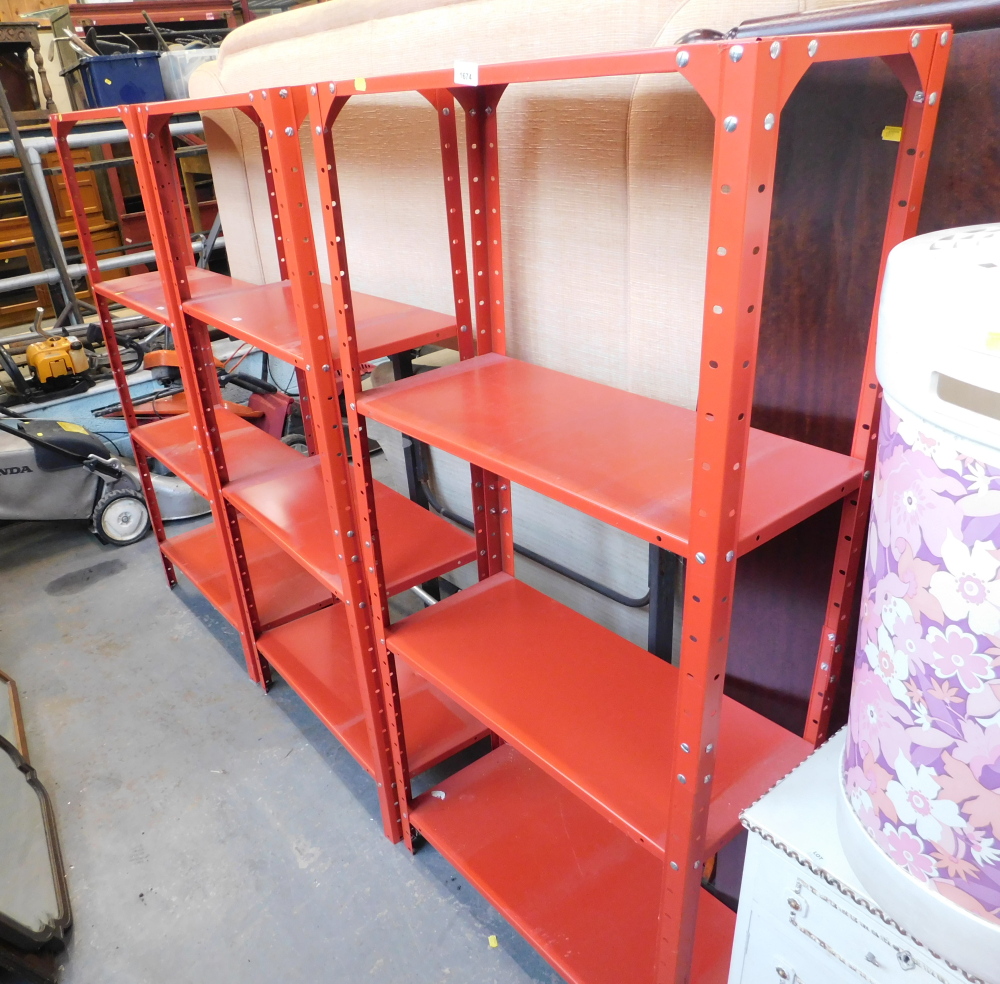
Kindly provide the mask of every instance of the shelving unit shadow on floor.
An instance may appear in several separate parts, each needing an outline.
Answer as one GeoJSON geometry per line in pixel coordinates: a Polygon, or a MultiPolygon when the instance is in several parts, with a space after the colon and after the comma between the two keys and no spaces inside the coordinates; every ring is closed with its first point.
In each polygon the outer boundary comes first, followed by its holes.
{"type": "Polygon", "coordinates": [[[0,664],[20,685],[32,763],[51,788],[76,922],[62,965],[62,984],[127,984],[161,977],[154,968],[170,967],[165,979],[270,984],[276,980],[415,981],[461,980],[465,984],[556,984],[551,970],[472,887],[430,849],[412,857],[384,842],[375,784],[293,691],[278,682],[267,699],[245,682],[240,637],[183,577],[176,592],[164,592],[159,554],[153,537],[122,550],[103,546],[77,522],[8,525],[0,549],[5,588],[0,601],[6,645],[0,664]]]}
{"type": "MultiPolygon", "coordinates": [[[[113,366],[120,362],[107,304],[115,301],[171,327],[189,411],[139,425],[123,373],[115,371],[120,397],[147,494],[169,584],[182,572],[238,631],[250,677],[267,688],[272,666],[377,782],[386,834],[398,840],[400,826],[383,705],[375,677],[362,574],[354,536],[348,465],[342,430],[329,288],[300,280],[309,250],[289,251],[290,278],[278,284],[254,286],[196,266],[185,224],[183,199],[168,122],[176,113],[228,109],[246,113],[258,126],[267,184],[275,194],[274,242],[284,265],[286,244],[303,242],[293,229],[292,197],[305,192],[273,179],[287,154],[274,139],[275,128],[244,97],[119,107],[128,129],[160,270],[102,284],[91,242],[82,242],[113,366]],[[295,366],[308,454],[303,455],[223,404],[209,332],[215,328],[295,366]],[[210,501],[214,521],[168,538],[148,479],[150,459],[157,461],[210,501]]],[[[376,493],[393,534],[394,549],[386,554],[389,589],[395,595],[472,561],[476,548],[472,537],[382,483],[376,493]]],[[[411,740],[405,753],[419,772],[482,738],[486,728],[416,674],[401,666],[399,712],[407,718],[411,740]]],[[[366,360],[454,337],[457,318],[367,295],[358,299],[359,330],[366,360]]],[[[60,116],[54,126],[63,153],[74,124],[95,114],[77,113],[60,116]]],[[[79,225],[83,226],[78,190],[72,177],[69,186],[79,225]]]]}
{"type": "MultiPolygon", "coordinates": [[[[396,761],[404,839],[411,848],[421,835],[482,892],[565,978],[575,984],[721,984],[727,977],[735,914],[701,886],[706,862],[739,832],[739,813],[796,766],[825,735],[863,543],[879,400],[871,357],[864,372],[851,454],[841,454],[751,428],[754,373],[781,108],[810,65],[879,56],[895,71],[908,95],[882,254],[915,230],[937,109],[923,93],[941,91],[950,33],[945,27],[921,28],[695,44],[643,52],[479,66],[476,86],[456,86],[450,71],[311,86],[309,118],[324,217],[371,604],[385,700],[395,704],[398,666],[414,669],[497,736],[490,753],[415,795],[405,759],[396,761]],[[716,121],[698,410],[688,410],[512,358],[507,354],[498,119],[502,94],[510,84],[669,72],[681,73],[707,103],[716,121]],[[346,101],[379,92],[419,91],[436,111],[448,189],[459,190],[455,107],[464,112],[471,266],[462,221],[448,219],[456,308],[478,315],[459,338],[459,363],[363,392],[336,153],[338,114],[346,101]],[[670,664],[533,589],[515,576],[511,486],[514,481],[678,555],[686,565],[680,650],[670,664]],[[781,533],[838,503],[841,523],[804,737],[723,696],[737,560],[781,533]],[[479,582],[428,608],[394,620],[387,603],[390,536],[366,454],[367,420],[396,429],[469,462],[479,582]]],[[[406,716],[388,718],[397,742],[405,742],[406,716]]]]}
{"type": "MultiPolygon", "coordinates": [[[[474,921],[480,932],[477,944],[487,953],[492,949],[488,938],[495,936],[500,950],[522,970],[517,978],[544,984],[559,984],[564,980],[540,962],[535,951],[477,888],[476,882],[457,875],[448,860],[429,843],[423,843],[413,859],[414,866],[422,872],[422,877],[436,885],[439,893],[474,921]]],[[[271,692],[272,698],[305,739],[314,746],[336,778],[373,815],[378,811],[378,804],[366,772],[345,761],[342,744],[332,748],[324,737],[326,730],[322,722],[291,686],[286,685],[279,673],[271,692]]],[[[450,778],[490,753],[490,743],[486,738],[481,740],[416,776],[413,783],[416,796],[425,791],[433,798],[432,790],[440,792],[450,778]]],[[[179,594],[194,615],[205,624],[235,661],[242,662],[239,643],[231,627],[194,587],[185,582],[179,594]]],[[[401,594],[390,602],[394,618],[401,619],[423,609],[422,603],[411,594],[401,594]]]]}

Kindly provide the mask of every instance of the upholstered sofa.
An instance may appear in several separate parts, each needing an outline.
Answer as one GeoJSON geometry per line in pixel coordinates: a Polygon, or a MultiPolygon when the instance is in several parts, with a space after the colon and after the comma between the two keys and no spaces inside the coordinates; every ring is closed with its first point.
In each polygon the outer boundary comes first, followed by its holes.
{"type": "MultiPolygon", "coordinates": [[[[509,351],[513,356],[689,407],[696,401],[713,132],[711,116],[699,98],[679,76],[644,76],[511,87],[499,111],[509,351]]],[[[192,95],[204,96],[266,87],[448,67],[456,60],[484,63],[664,46],[697,28],[726,30],[745,19],[834,4],[772,0],[334,0],[254,22],[231,34],[217,59],[192,77],[192,95]]],[[[335,129],[353,287],[359,290],[444,311],[452,309],[449,256],[436,125],[431,107],[418,97],[379,96],[349,103],[335,129]]],[[[241,115],[218,112],[205,124],[232,275],[258,284],[279,279],[256,133],[241,115]]],[[[517,490],[513,507],[518,541],[634,597],[647,591],[648,545],[528,491],[517,490]]],[[[620,605],[522,558],[518,575],[637,642],[646,644],[646,611],[620,605]]],[[[435,490],[452,508],[469,516],[468,469],[445,454],[433,453],[435,490]]],[[[405,486],[398,438],[381,434],[401,488],[405,486]]]]}

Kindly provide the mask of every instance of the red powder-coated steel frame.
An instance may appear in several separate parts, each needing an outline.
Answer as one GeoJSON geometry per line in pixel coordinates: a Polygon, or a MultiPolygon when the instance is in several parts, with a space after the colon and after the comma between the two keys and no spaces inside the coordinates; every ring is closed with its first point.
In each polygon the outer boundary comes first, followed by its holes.
{"type": "MultiPolygon", "coordinates": [[[[290,139],[305,115],[304,94],[275,89],[249,96],[120,107],[99,117],[120,116],[128,129],[161,273],[101,284],[91,243],[86,244],[104,331],[151,508],[157,508],[145,458],[156,457],[210,500],[223,549],[212,549],[213,529],[204,529],[167,540],[158,514],[156,532],[171,585],[175,585],[174,563],[197,583],[240,633],[251,678],[266,687],[271,682],[268,657],[377,782],[385,834],[396,842],[401,836],[394,761],[375,658],[340,415],[327,288],[320,283],[308,215],[304,170],[298,141],[290,139]],[[284,283],[258,287],[195,268],[168,122],[177,112],[238,109],[257,124],[280,264],[288,275],[284,283]],[[208,334],[208,320],[296,365],[310,457],[305,457],[224,409],[208,334]],[[173,330],[190,412],[139,428],[119,360],[107,301],[114,299],[164,322],[173,330]]],[[[384,486],[377,486],[381,504],[393,519],[395,552],[390,555],[391,589],[399,592],[474,559],[471,537],[384,486]]],[[[414,736],[414,767],[420,772],[483,736],[483,727],[404,666],[403,700],[414,736]]],[[[366,325],[366,356],[390,353],[454,335],[455,319],[393,302],[363,296],[360,306],[366,325]]],[[[66,137],[77,121],[99,118],[95,110],[53,117],[53,128],[68,160],[66,137]]]]}
{"type": "MultiPolygon", "coordinates": [[[[121,397],[122,409],[129,432],[133,431],[138,425],[106,298],[97,292],[96,287],[104,279],[98,265],[92,234],[84,217],[85,211],[79,184],[67,138],[77,120],[65,121],[60,116],[52,116],[51,124],[69,199],[76,221],[81,254],[91,284],[95,287],[94,299],[102,329],[114,380],[121,397]]],[[[140,448],[136,448],[135,457],[155,536],[161,547],[161,558],[169,584],[173,588],[177,583],[173,565],[162,549],[165,538],[163,523],[154,494],[146,455],[140,448]]],[[[120,112],[115,108],[82,111],[79,115],[83,120],[121,120],[120,112]]]]}
{"type": "MultiPolygon", "coordinates": [[[[630,977],[666,982],[723,980],[732,917],[700,891],[701,861],[735,831],[737,813],[825,735],[867,515],[879,396],[869,346],[852,452],[820,483],[817,449],[800,448],[810,476],[773,521],[743,527],[745,480],[788,484],[793,448],[783,448],[781,469],[753,453],[750,414],[780,109],[811,63],[881,56],[899,76],[909,96],[882,256],[915,228],[951,34],[945,27],[922,28],[702,44],[640,52],[480,67],[477,87],[456,86],[450,72],[431,72],[122,109],[157,223],[151,232],[166,268],[163,308],[187,350],[181,366],[193,402],[196,442],[203,441],[208,491],[223,531],[226,556],[251,673],[263,680],[267,665],[253,644],[289,660],[312,639],[309,622],[329,623],[321,608],[270,640],[260,625],[238,513],[241,481],[229,488],[222,414],[204,324],[191,309],[190,250],[165,123],[173,113],[232,108],[247,112],[259,127],[275,223],[301,341],[303,408],[341,567],[343,612],[354,655],[386,833],[413,846],[414,829],[424,834],[489,897],[568,979],[586,984],[618,980],[617,946],[631,947],[630,977]],[[587,496],[602,476],[582,469],[569,489],[522,449],[516,456],[495,439],[495,421],[512,412],[515,427],[530,430],[533,408],[508,380],[494,390],[504,405],[486,409],[469,432],[448,426],[447,385],[466,378],[485,384],[497,366],[515,383],[524,373],[506,356],[497,110],[506,85],[522,82],[677,71],[684,75],[716,115],[716,133],[698,411],[676,424],[692,443],[694,468],[675,488],[691,501],[687,525],[631,528],[625,510],[617,524],[689,556],[680,667],[669,667],[515,581],[509,475],[595,515],[614,519],[615,492],[587,496]],[[334,155],[333,125],[346,100],[360,94],[421,91],[436,114],[440,136],[461,366],[362,394],[359,345],[334,155]],[[722,693],[737,554],[842,496],[843,519],[806,738],[784,734],[745,707],[735,741],[728,737],[722,693]],[[379,517],[364,435],[368,415],[457,450],[470,460],[480,586],[394,625],[389,622],[384,561],[392,551],[379,517]],[[398,659],[407,661],[496,732],[493,752],[428,794],[412,799],[398,659]],[[297,132],[307,118],[316,148],[332,282],[329,294],[320,289],[297,132]],[[643,703],[628,701],[629,687],[643,696],[658,745],[636,756],[614,745],[643,703]],[[470,292],[459,173],[456,101],[464,112],[474,291],[470,292]],[[349,477],[330,369],[340,362],[348,401],[354,480],[349,477]],[[608,883],[588,881],[574,842],[617,858],[608,883]],[[594,687],[626,664],[625,687],[594,687]],[[587,729],[586,755],[565,736],[587,729]],[[483,686],[505,657],[507,671],[483,686]],[[563,903],[547,897],[554,878],[563,903]],[[599,947],[585,937],[604,926],[599,947]]],[[[622,399],[581,381],[580,397],[614,413],[622,399]]],[[[112,334],[108,347],[130,426],[135,423],[112,334]]],[[[53,120],[61,145],[74,119],[102,118],[91,112],[53,120]]],[[[559,385],[556,373],[539,369],[539,390],[559,385]]],[[[97,275],[92,244],[83,242],[85,256],[97,275]]],[[[99,288],[101,320],[108,332],[107,305],[99,288]]]]}
{"type": "MultiPolygon", "coordinates": [[[[480,887],[569,979],[584,984],[613,980],[620,969],[606,953],[581,966],[579,949],[562,950],[552,920],[567,925],[559,913],[528,915],[539,858],[520,867],[509,856],[485,861],[502,836],[476,827],[521,790],[528,816],[572,790],[611,820],[628,827],[603,788],[628,779],[633,763],[623,747],[616,776],[613,755],[604,779],[588,773],[602,757],[599,740],[581,762],[559,734],[601,727],[601,692],[588,691],[586,681],[608,671],[591,655],[563,673],[554,662],[568,636],[579,653],[587,646],[586,619],[550,613],[538,593],[509,580],[514,564],[508,469],[540,491],[607,520],[613,511],[607,500],[587,499],[586,482],[601,483],[599,469],[580,464],[574,491],[561,487],[557,467],[543,480],[546,462],[528,447],[506,450],[496,432],[530,434],[534,400],[510,398],[518,387],[501,383],[487,393],[473,423],[452,420],[506,359],[497,111],[505,87],[512,83],[679,71],[704,98],[716,121],[699,399],[692,421],[694,473],[685,479],[690,506],[683,548],[689,558],[680,660],[660,713],[670,721],[669,748],[656,766],[634,782],[663,785],[666,803],[662,854],[633,825],[632,838],[662,858],[659,900],[607,914],[622,932],[641,921],[654,934],[642,978],[662,984],[724,979],[725,966],[706,971],[706,948],[724,946],[725,918],[701,899],[702,860],[719,845],[706,837],[716,772],[754,769],[754,750],[737,746],[728,765],[720,748],[720,719],[737,555],[762,540],[741,538],[754,376],[781,108],[808,68],[818,62],[880,56],[896,73],[909,96],[883,246],[882,269],[889,249],[915,230],[950,42],[947,26],[696,44],[649,51],[478,67],[478,86],[458,86],[449,71],[317,84],[309,88],[309,116],[319,171],[351,437],[370,595],[407,844],[416,827],[480,887]],[[438,116],[444,150],[452,151],[454,101],[465,111],[475,317],[461,326],[461,366],[362,393],[333,135],[337,115],[350,97],[411,90],[425,94],[438,116]],[[364,438],[367,415],[446,447],[471,462],[481,585],[393,626],[389,624],[379,527],[364,438]],[[440,787],[441,797],[412,799],[402,740],[394,665],[404,656],[510,742],[440,787]],[[499,604],[507,637],[491,632],[489,618],[499,604]],[[470,642],[483,667],[479,676],[462,657],[470,642]],[[493,654],[498,637],[522,640],[493,654]],[[518,685],[496,667],[505,657],[518,685]],[[455,379],[469,379],[467,390],[447,390],[455,379]],[[532,679],[549,690],[531,693],[532,679]],[[462,791],[450,807],[449,790],[462,791]]],[[[842,497],[843,518],[806,736],[798,756],[824,738],[858,570],[869,501],[879,398],[873,367],[873,331],[861,387],[854,444],[840,485],[791,503],[769,536],[842,497]]],[[[448,223],[457,311],[468,298],[465,244],[460,225],[448,223]]],[[[530,855],[527,845],[548,830],[541,819],[502,845],[530,855]]],[[[636,692],[642,687],[642,658],[622,644],[622,660],[636,661],[636,692]]],[[[446,191],[452,209],[458,176],[446,160],[446,191]]],[[[582,383],[585,398],[614,404],[597,386],[582,383]]],[[[559,374],[538,370],[539,399],[559,374]]],[[[599,836],[584,811],[574,834],[599,836]]],[[[781,774],[756,776],[766,789],[781,774]]],[[[663,534],[631,529],[657,543],[663,534]]]]}
{"type": "MultiPolygon", "coordinates": [[[[236,510],[222,496],[222,486],[228,478],[216,416],[221,397],[206,327],[202,325],[189,340],[182,305],[190,289],[185,271],[195,263],[185,218],[176,173],[169,166],[174,154],[169,130],[161,126],[144,134],[137,106],[118,106],[113,114],[105,109],[53,116],[52,125],[76,216],[82,215],[76,178],[66,166],[69,156],[67,136],[78,121],[120,116],[128,131],[137,174],[145,200],[152,202],[158,184],[157,207],[147,208],[151,235],[158,258],[175,275],[162,277],[163,309],[159,316],[177,337],[182,380],[189,395],[190,421],[195,434],[204,435],[205,469],[208,480],[206,489],[227,565],[233,577],[236,625],[250,678],[266,687],[269,681],[268,665],[261,659],[255,643],[261,629],[236,510]]],[[[117,356],[117,342],[91,243],[80,245],[91,276],[106,344],[113,367],[117,356]]],[[[146,498],[156,512],[155,498],[146,463],[148,452],[136,441],[136,457],[140,464],[146,498]]],[[[130,433],[137,425],[126,379],[115,376],[130,433]]],[[[159,515],[154,524],[172,587],[177,580],[162,545],[166,538],[159,515]]]]}
{"type": "Polygon", "coordinates": [[[864,462],[863,482],[858,495],[844,500],[831,586],[807,716],[806,737],[817,744],[825,740],[850,628],[849,614],[861,568],[870,507],[882,398],[882,392],[875,375],[875,350],[878,309],[885,267],[890,250],[899,242],[916,234],[941,92],[945,74],[951,31],[941,31],[931,64],[925,67],[900,55],[887,60],[907,89],[908,96],[883,243],[875,300],[852,443],[852,457],[864,462]]]}

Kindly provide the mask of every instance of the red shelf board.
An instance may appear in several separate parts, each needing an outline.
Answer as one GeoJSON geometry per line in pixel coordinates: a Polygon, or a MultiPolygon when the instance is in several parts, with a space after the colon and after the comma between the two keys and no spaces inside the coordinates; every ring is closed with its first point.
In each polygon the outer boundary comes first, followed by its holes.
{"type": "MultiPolygon", "coordinates": [[[[454,315],[449,315],[386,299],[354,292],[352,296],[355,312],[355,329],[357,333],[360,361],[365,362],[424,345],[436,344],[453,337],[458,333],[454,315]]],[[[334,304],[331,289],[324,284],[324,290],[328,292],[327,309],[332,315],[334,304]]]]}
{"type": "MultiPolygon", "coordinates": [[[[303,570],[278,547],[251,524],[244,522],[241,526],[259,617],[263,627],[275,625],[330,604],[333,599],[331,593],[303,570]]],[[[163,553],[194,584],[232,625],[237,623],[222,541],[214,524],[210,523],[169,538],[161,546],[163,553]]]]}
{"type": "Polygon", "coordinates": [[[409,498],[376,481],[374,485],[374,497],[379,529],[383,567],[388,595],[393,595],[476,560],[475,539],[471,534],[412,502],[409,498]]]}
{"type": "Polygon", "coordinates": [[[242,513],[247,516],[302,566],[338,596],[343,596],[340,566],[328,514],[318,458],[307,458],[288,448],[294,458],[281,473],[260,479],[255,476],[226,485],[223,495],[242,513]]]}
{"type": "MultiPolygon", "coordinates": [[[[271,665],[334,734],[369,774],[374,774],[373,753],[366,723],[344,606],[336,604],[263,633],[257,646],[271,665]]],[[[480,723],[439,693],[402,661],[396,663],[410,768],[415,775],[422,772],[483,737],[487,732],[480,723]]]]}
{"type": "MultiPolygon", "coordinates": [[[[466,877],[571,984],[653,984],[663,865],[588,808],[507,744],[474,762],[417,799],[410,810],[410,821],[447,860],[466,877]]],[[[691,984],[726,984],[735,928],[735,914],[707,892],[700,893],[691,984]]]]}
{"type": "MultiPolygon", "coordinates": [[[[339,595],[342,591],[337,556],[323,489],[319,457],[306,458],[288,448],[294,460],[279,474],[272,473],[261,480],[250,478],[227,486],[223,493],[239,510],[247,515],[316,577],[339,595]]],[[[388,594],[393,595],[471,561],[475,558],[475,541],[470,535],[380,483],[374,482],[375,500],[383,546],[382,556],[388,594]]]]}
{"type": "MultiPolygon", "coordinates": [[[[300,368],[305,366],[290,285],[284,282],[255,287],[233,280],[231,288],[194,298],[183,306],[190,315],[254,345],[300,368]]],[[[360,293],[353,293],[353,300],[360,359],[364,362],[453,337],[456,333],[455,317],[360,293]]],[[[335,300],[330,285],[322,285],[330,337],[336,337],[335,300]]]]}
{"type": "MultiPolygon", "coordinates": [[[[224,491],[230,501],[335,594],[342,591],[336,551],[327,513],[318,456],[308,458],[253,425],[218,407],[215,412],[230,480],[224,491]]],[[[383,562],[388,592],[395,594],[475,560],[475,541],[471,535],[382,484],[375,481],[375,499],[383,545],[383,562]]],[[[207,498],[208,492],[202,468],[202,453],[197,444],[191,418],[186,414],[146,424],[132,432],[131,437],[150,454],[207,498]]]]}
{"type": "MultiPolygon", "coordinates": [[[[290,287],[287,282],[258,286],[192,266],[188,271],[192,297],[183,305],[186,313],[301,368],[305,366],[290,287]]],[[[453,316],[366,294],[354,293],[355,324],[362,362],[455,337],[457,325],[453,316]]],[[[160,273],[155,271],[99,283],[95,288],[103,296],[157,320],[165,320],[167,315],[160,273]]],[[[330,337],[335,337],[335,303],[332,288],[324,283],[323,288],[330,337]]]]}
{"type": "MultiPolygon", "coordinates": [[[[388,647],[448,695],[660,859],[665,851],[675,698],[679,670],[507,574],[498,574],[399,622],[388,631],[388,647]]],[[[724,697],[704,855],[708,857],[739,831],[739,814],[813,751],[810,744],[733,700],[724,697]]]]}
{"type": "MultiPolygon", "coordinates": [[[[358,409],[365,415],[515,481],[678,554],[687,555],[696,413],[669,404],[492,353],[368,391],[358,401],[358,409]]],[[[742,554],[844,496],[859,485],[863,464],[850,457],[753,429],[750,435],[739,549],[742,554]]]]}
{"type": "MultiPolygon", "coordinates": [[[[141,422],[148,422],[141,418],[157,419],[189,413],[189,408],[185,392],[179,392],[136,405],[133,410],[141,422]]],[[[223,409],[242,417],[247,420],[259,420],[265,416],[264,411],[260,410],[251,410],[248,406],[224,400],[221,405],[223,409]]],[[[106,415],[121,419],[125,414],[119,409],[106,415]]]]}
{"type": "MultiPolygon", "coordinates": [[[[252,424],[221,408],[216,408],[216,418],[231,482],[260,477],[274,470],[285,470],[302,456],[252,424]]],[[[208,497],[208,489],[203,466],[203,453],[199,446],[193,420],[187,413],[142,425],[131,432],[131,438],[147,452],[190,485],[204,497],[208,497]]]]}
{"type": "MultiPolygon", "coordinates": [[[[166,319],[167,314],[161,276],[158,270],[146,273],[119,278],[94,285],[95,292],[112,301],[116,301],[133,310],[159,321],[166,319]]],[[[187,271],[193,298],[200,298],[221,291],[234,289],[237,284],[241,289],[252,288],[252,284],[242,282],[206,269],[190,266],[187,271]]]]}

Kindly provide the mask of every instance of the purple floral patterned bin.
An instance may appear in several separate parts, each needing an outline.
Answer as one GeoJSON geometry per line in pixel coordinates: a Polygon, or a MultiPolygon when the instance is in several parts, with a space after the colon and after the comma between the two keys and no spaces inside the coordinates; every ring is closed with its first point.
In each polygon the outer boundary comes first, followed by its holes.
{"type": "MultiPolygon", "coordinates": [[[[844,767],[844,788],[852,810],[872,845],[909,878],[899,882],[900,898],[882,902],[905,927],[909,913],[924,907],[926,934],[934,938],[937,919],[927,894],[944,902],[942,919],[968,914],[969,939],[998,940],[1000,931],[1000,450],[1000,421],[990,419],[989,391],[966,381],[1000,350],[1000,319],[993,315],[997,336],[990,337],[989,325],[973,337],[935,320],[941,313],[925,303],[929,290],[901,276],[895,250],[896,280],[887,277],[880,316],[879,377],[885,387],[865,563],[863,596],[844,767]],[[926,304],[908,309],[909,319],[885,319],[885,306],[905,289],[926,304]],[[964,414],[979,441],[959,436],[964,414]],[[901,355],[902,344],[888,354],[884,347],[902,341],[909,349],[901,355]],[[907,409],[925,401],[927,415],[907,409]],[[894,382],[902,392],[905,404],[893,398],[894,382]],[[983,443],[993,429],[997,442],[983,443]],[[972,342],[984,349],[975,359],[972,342]]],[[[927,264],[976,265],[991,273],[993,279],[973,281],[998,286],[991,257],[1000,245],[997,227],[932,234],[904,244],[924,280],[927,264]]],[[[864,865],[877,890],[887,891],[869,856],[864,865]]],[[[954,960],[963,960],[945,941],[941,949],[954,960]]],[[[1000,978],[999,948],[990,962],[1000,978]]],[[[994,312],[1000,301],[999,289],[993,295],[994,312]]]]}
{"type": "Polygon", "coordinates": [[[845,762],[847,788],[854,810],[874,840],[897,865],[964,907],[1000,925],[1000,673],[1000,469],[962,454],[897,416],[888,400],[883,405],[880,446],[865,572],[865,587],[845,762]]]}

